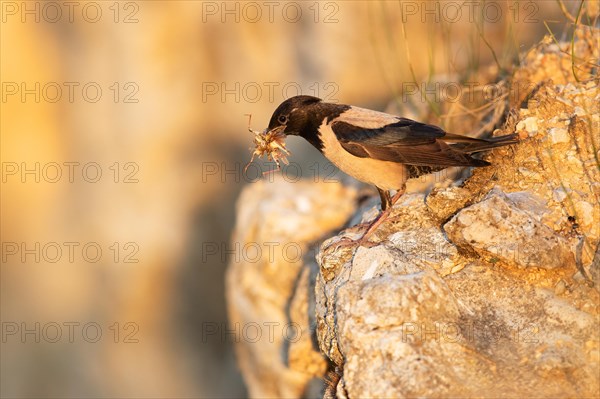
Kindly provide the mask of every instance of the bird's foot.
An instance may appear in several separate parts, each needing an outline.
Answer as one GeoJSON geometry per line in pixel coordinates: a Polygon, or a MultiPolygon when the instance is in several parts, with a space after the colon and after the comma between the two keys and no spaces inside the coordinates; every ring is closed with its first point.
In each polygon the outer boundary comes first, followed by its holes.
{"type": "Polygon", "coordinates": [[[329,246],[330,250],[337,252],[344,249],[350,248],[354,253],[361,245],[362,237],[356,238],[352,238],[347,236],[343,236],[337,241],[329,246]]]}
{"type": "Polygon", "coordinates": [[[332,245],[334,253],[343,248],[354,247],[358,248],[359,244],[358,243],[359,240],[355,240],[347,237],[343,237],[338,241],[332,245]]]}
{"type": "Polygon", "coordinates": [[[377,219],[370,222],[362,223],[351,228],[345,231],[345,234],[352,233],[357,238],[352,238],[348,236],[344,236],[339,239],[336,243],[332,245],[334,251],[344,248],[349,248],[349,247],[357,249],[360,247],[370,248],[382,244],[378,241],[369,241],[369,239],[374,230],[373,226],[377,219]]]}
{"type": "Polygon", "coordinates": [[[360,247],[371,248],[375,246],[380,245],[380,242],[369,241],[367,237],[364,236],[357,239],[352,239],[348,237],[343,237],[333,245],[333,251],[337,251],[343,248],[353,248],[357,249],[360,247]]]}
{"type": "MultiPolygon", "coordinates": [[[[357,249],[360,247],[371,248],[381,244],[380,240],[375,242],[369,241],[369,237],[375,232],[384,221],[389,220],[393,220],[394,218],[389,218],[393,204],[401,197],[404,192],[404,188],[398,191],[394,197],[386,200],[386,204],[385,209],[382,210],[379,215],[369,222],[359,224],[347,230],[348,231],[357,231],[365,230],[359,239],[354,239],[344,236],[334,244],[334,252],[342,248],[353,247],[357,249]],[[364,227],[366,224],[366,230],[364,227]]],[[[380,189],[380,194],[382,194],[382,202],[386,197],[382,193],[388,194],[380,189]]]]}
{"type": "Polygon", "coordinates": [[[381,244],[381,242],[377,242],[369,241],[368,238],[362,238],[358,241],[360,241],[359,246],[361,246],[367,248],[371,248],[377,246],[381,244]]]}

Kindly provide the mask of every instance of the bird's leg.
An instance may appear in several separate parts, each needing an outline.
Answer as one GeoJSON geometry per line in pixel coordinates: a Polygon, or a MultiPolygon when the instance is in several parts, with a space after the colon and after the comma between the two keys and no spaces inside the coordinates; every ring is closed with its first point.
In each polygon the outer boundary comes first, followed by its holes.
{"type": "Polygon", "coordinates": [[[395,205],[395,204],[404,194],[406,190],[406,184],[403,184],[402,186],[391,199],[391,206],[395,205]]]}
{"type": "Polygon", "coordinates": [[[381,208],[383,212],[391,206],[391,199],[389,191],[380,189],[379,187],[376,187],[380,195],[381,201],[381,208]]]}
{"type": "Polygon", "coordinates": [[[370,223],[366,231],[360,239],[354,240],[347,238],[343,238],[335,245],[338,248],[356,245],[357,242],[359,246],[373,246],[366,240],[388,217],[394,205],[404,193],[406,188],[404,184],[403,185],[392,198],[387,190],[383,190],[377,187],[381,198],[382,203],[381,206],[382,210],[378,216],[370,223]]]}
{"type": "Polygon", "coordinates": [[[404,193],[406,188],[404,184],[391,199],[389,192],[382,190],[378,188],[380,195],[382,199],[382,211],[378,217],[373,221],[364,234],[360,241],[361,244],[386,220],[390,213],[394,205],[404,193]]]}

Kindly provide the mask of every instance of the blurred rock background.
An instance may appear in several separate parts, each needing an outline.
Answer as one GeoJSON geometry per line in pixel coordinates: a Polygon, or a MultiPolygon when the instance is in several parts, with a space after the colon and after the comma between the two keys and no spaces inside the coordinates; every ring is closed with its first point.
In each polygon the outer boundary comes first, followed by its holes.
{"type": "MultiPolygon", "coordinates": [[[[244,338],[242,331],[226,324],[223,271],[235,252],[229,241],[234,219],[234,203],[240,189],[272,166],[261,163],[244,175],[251,140],[245,114],[251,113],[253,128],[264,129],[274,108],[287,97],[303,92],[330,100],[382,109],[392,100],[419,115],[430,106],[421,95],[402,96],[413,88],[406,82],[451,81],[487,65],[509,65],[517,52],[538,41],[550,27],[559,38],[569,37],[569,23],[556,2],[477,2],[468,7],[459,2],[326,1],[322,2],[197,2],[183,1],[77,2],[1,1],[0,70],[2,85],[0,118],[2,174],[1,207],[2,260],[0,284],[2,333],[0,372],[2,397],[242,397],[247,394],[234,361],[233,341],[244,338]]],[[[328,175],[332,170],[306,143],[291,138],[288,142],[294,164],[285,174],[328,175]]],[[[576,16],[579,2],[563,2],[566,9],[576,16]]],[[[453,122],[439,118],[446,127],[453,122]]]]}

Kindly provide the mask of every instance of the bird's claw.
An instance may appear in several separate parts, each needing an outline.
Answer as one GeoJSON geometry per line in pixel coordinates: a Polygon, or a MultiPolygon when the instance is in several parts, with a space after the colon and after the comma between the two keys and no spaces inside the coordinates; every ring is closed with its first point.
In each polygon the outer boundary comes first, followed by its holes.
{"type": "Polygon", "coordinates": [[[351,239],[347,237],[342,237],[342,238],[331,246],[332,250],[335,252],[343,248],[354,247],[358,248],[360,245],[358,240],[351,239]]]}
{"type": "Polygon", "coordinates": [[[333,251],[337,251],[343,248],[351,247],[356,249],[356,250],[360,247],[371,248],[377,246],[381,244],[380,242],[373,242],[368,240],[368,237],[363,237],[356,239],[352,239],[347,237],[343,237],[338,241],[334,244],[332,246],[333,251]]]}

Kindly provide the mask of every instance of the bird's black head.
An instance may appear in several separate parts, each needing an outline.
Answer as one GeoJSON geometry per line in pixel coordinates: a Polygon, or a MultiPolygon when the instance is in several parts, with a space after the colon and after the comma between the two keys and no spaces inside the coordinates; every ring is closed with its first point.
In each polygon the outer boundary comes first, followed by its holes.
{"type": "Polygon", "coordinates": [[[302,137],[318,149],[322,150],[323,145],[318,130],[324,121],[328,122],[351,107],[344,105],[327,103],[316,97],[304,95],[300,95],[288,99],[279,105],[273,114],[270,121],[268,129],[270,131],[276,128],[285,129],[281,132],[287,135],[298,135],[302,137]]]}
{"type": "Polygon", "coordinates": [[[314,105],[321,102],[320,98],[304,95],[300,95],[288,99],[281,103],[274,112],[269,123],[268,131],[285,126],[283,133],[287,135],[301,135],[306,128],[306,124],[312,115],[311,111],[314,107],[314,105]]]}

